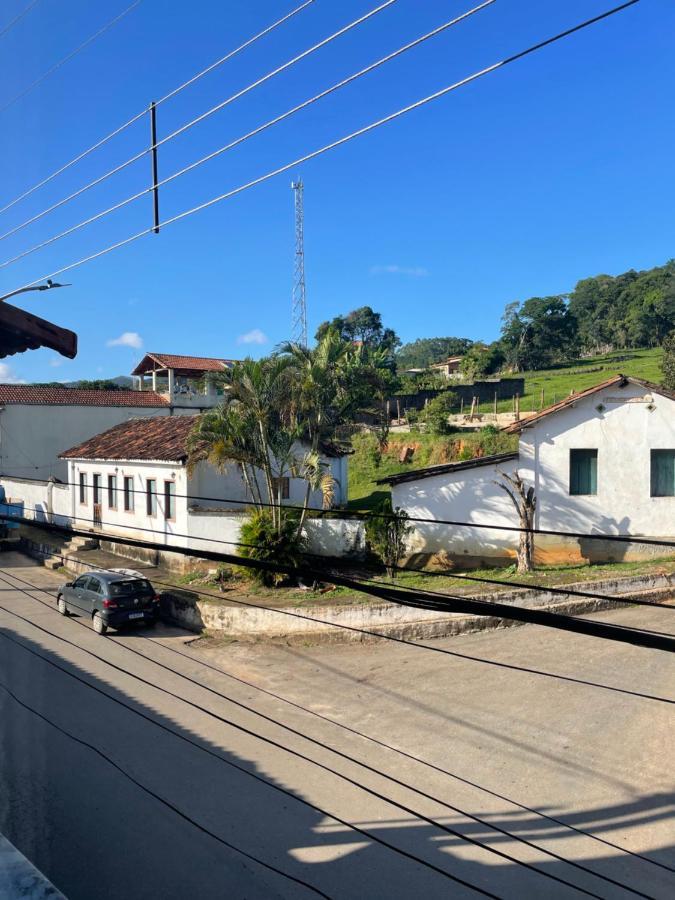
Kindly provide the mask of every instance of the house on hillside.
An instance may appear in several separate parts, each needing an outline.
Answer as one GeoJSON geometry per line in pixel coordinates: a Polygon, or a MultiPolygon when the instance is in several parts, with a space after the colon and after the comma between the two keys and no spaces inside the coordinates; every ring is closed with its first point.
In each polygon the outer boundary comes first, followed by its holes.
{"type": "Polygon", "coordinates": [[[432,364],[430,368],[435,372],[442,375],[448,379],[458,379],[462,378],[461,367],[463,356],[459,355],[457,356],[449,356],[443,361],[438,363],[432,364]]]}
{"type": "MultiPolygon", "coordinates": [[[[99,530],[150,542],[177,543],[192,549],[209,549],[227,553],[235,552],[242,520],[253,501],[235,461],[222,472],[205,461],[198,463],[191,472],[187,467],[187,439],[197,417],[185,415],[137,419],[121,423],[61,453],[60,457],[68,467],[67,481],[70,487],[68,508],[52,509],[57,518],[79,528],[99,530]]],[[[347,454],[339,449],[327,446],[322,449],[322,460],[335,480],[335,506],[347,502],[347,454]]],[[[283,475],[279,485],[283,504],[303,504],[306,484],[303,479],[283,475]]],[[[310,506],[321,509],[323,497],[317,490],[310,496],[310,506]]],[[[298,455],[306,448],[299,444],[298,455]]]]}
{"type": "Polygon", "coordinates": [[[224,373],[234,365],[234,360],[155,353],[147,353],[131,374],[136,378],[136,389],[142,392],[148,390],[158,393],[173,405],[189,407],[191,409],[207,409],[215,406],[222,401],[223,394],[222,389],[216,383],[215,375],[224,373]]]}
{"type": "MultiPolygon", "coordinates": [[[[508,564],[514,556],[518,533],[501,530],[498,526],[518,526],[515,507],[501,486],[503,473],[518,471],[528,486],[534,486],[537,505],[534,527],[544,530],[594,535],[631,535],[672,540],[675,536],[675,393],[640,379],[618,375],[504,429],[519,436],[517,452],[414,470],[383,479],[378,483],[391,485],[393,505],[416,517],[433,520],[416,524],[409,547],[411,553],[429,557],[436,555],[468,565],[508,564]],[[439,520],[471,523],[469,527],[443,525],[439,520]],[[487,529],[477,528],[477,523],[491,526],[487,529]]],[[[541,563],[635,559],[668,554],[668,547],[537,534],[535,560],[541,563]]]]}

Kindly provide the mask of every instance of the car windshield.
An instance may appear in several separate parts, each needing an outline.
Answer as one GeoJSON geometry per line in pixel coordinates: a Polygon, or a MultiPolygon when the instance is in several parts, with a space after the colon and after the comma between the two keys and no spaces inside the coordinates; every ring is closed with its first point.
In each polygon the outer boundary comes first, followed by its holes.
{"type": "Polygon", "coordinates": [[[153,589],[148,581],[143,579],[135,579],[113,582],[110,583],[109,588],[112,596],[130,596],[132,595],[147,596],[153,593],[153,589]]]}

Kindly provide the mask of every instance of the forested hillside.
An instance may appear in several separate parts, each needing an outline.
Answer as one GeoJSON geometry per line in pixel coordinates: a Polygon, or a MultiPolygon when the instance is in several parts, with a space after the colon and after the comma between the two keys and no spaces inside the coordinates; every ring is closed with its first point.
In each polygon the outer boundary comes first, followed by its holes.
{"type": "Polygon", "coordinates": [[[617,276],[600,275],[580,280],[571,293],[510,302],[502,315],[500,338],[491,344],[472,343],[462,338],[438,338],[420,339],[401,347],[396,356],[398,370],[429,365],[455,353],[466,353],[464,372],[470,378],[502,371],[517,372],[542,369],[562,365],[579,358],[618,350],[660,347],[675,327],[675,259],[665,265],[640,272],[632,270],[617,276]]]}

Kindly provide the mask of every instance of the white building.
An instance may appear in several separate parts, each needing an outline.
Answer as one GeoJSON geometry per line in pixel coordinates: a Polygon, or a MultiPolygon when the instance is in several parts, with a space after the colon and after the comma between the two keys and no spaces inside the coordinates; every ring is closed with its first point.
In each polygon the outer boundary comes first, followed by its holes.
{"type": "MultiPolygon", "coordinates": [[[[222,473],[207,462],[199,462],[192,471],[188,471],[186,440],[195,422],[196,416],[146,418],[124,422],[62,453],[61,457],[67,465],[69,492],[63,496],[59,486],[52,492],[59,504],[48,509],[45,501],[41,502],[39,518],[48,519],[80,529],[99,531],[141,540],[236,554],[240,527],[252,504],[252,500],[237,464],[233,462],[222,473]]],[[[363,535],[359,523],[345,520],[308,523],[308,530],[313,552],[325,555],[340,555],[363,552],[363,535]]],[[[347,455],[338,449],[325,448],[322,457],[335,482],[335,505],[341,505],[347,501],[347,455]]],[[[306,483],[303,479],[283,476],[280,485],[283,504],[303,504],[306,483]]],[[[310,506],[321,509],[323,498],[319,491],[310,496],[310,506]]],[[[5,490],[13,497],[21,496],[17,483],[8,483],[5,490]]],[[[27,485],[22,491],[27,497],[32,491],[27,485]]]]}
{"type": "Polygon", "coordinates": [[[132,374],[137,375],[136,390],[89,390],[9,384],[0,384],[0,476],[46,479],[52,476],[65,481],[67,466],[58,456],[66,444],[73,444],[129,419],[150,416],[192,415],[198,411],[212,408],[222,402],[223,392],[212,380],[214,375],[226,371],[232,364],[231,360],[161,354],[147,354],[132,374]],[[146,375],[151,379],[152,391],[146,385],[146,375]]]}
{"type": "MultiPolygon", "coordinates": [[[[391,485],[393,505],[416,517],[491,525],[489,529],[417,522],[410,544],[411,553],[426,556],[440,555],[469,564],[487,565],[509,561],[515,554],[518,532],[501,531],[494,526],[518,526],[518,518],[512,502],[500,485],[500,473],[518,471],[528,486],[534,486],[537,502],[535,528],[557,532],[604,535],[631,535],[667,539],[675,538],[675,393],[642,380],[618,375],[508,427],[505,431],[519,434],[519,449],[515,453],[410,471],[380,481],[391,485]]],[[[668,549],[628,542],[576,539],[539,535],[535,539],[536,561],[546,563],[668,556],[668,549]]]]}

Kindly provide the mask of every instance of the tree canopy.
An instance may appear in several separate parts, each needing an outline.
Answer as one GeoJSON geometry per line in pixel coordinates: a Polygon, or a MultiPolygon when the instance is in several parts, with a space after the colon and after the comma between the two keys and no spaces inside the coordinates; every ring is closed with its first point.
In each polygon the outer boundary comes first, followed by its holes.
{"type": "Polygon", "coordinates": [[[345,316],[340,315],[329,321],[324,322],[318,327],[315,338],[317,342],[321,341],[329,330],[334,330],[343,341],[368,347],[373,350],[384,351],[393,357],[394,352],[401,342],[394,330],[383,326],[381,314],[376,312],[369,306],[363,306],[350,312],[345,316]]]}
{"type": "Polygon", "coordinates": [[[418,368],[427,368],[435,363],[441,362],[449,356],[464,355],[469,349],[473,342],[467,338],[453,337],[435,337],[431,338],[421,338],[400,347],[396,354],[397,371],[401,372],[407,369],[418,368]]]}

